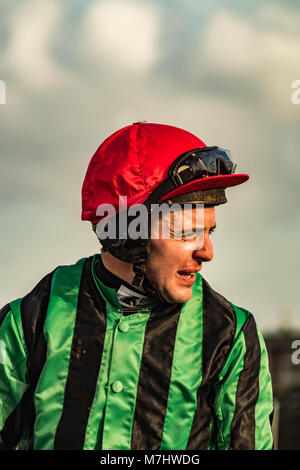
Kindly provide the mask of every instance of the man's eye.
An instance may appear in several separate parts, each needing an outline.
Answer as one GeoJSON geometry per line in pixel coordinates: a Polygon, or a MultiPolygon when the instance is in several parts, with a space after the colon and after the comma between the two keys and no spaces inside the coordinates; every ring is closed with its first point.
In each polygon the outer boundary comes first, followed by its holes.
{"type": "Polygon", "coordinates": [[[182,235],[182,239],[185,240],[191,240],[195,238],[197,234],[195,234],[197,233],[193,231],[189,231],[187,232],[183,232],[182,235]]]}
{"type": "Polygon", "coordinates": [[[198,235],[198,237],[201,236],[202,230],[198,229],[197,231],[189,230],[183,231],[179,231],[174,233],[174,238],[180,239],[184,241],[189,241],[194,240],[198,235]]]}

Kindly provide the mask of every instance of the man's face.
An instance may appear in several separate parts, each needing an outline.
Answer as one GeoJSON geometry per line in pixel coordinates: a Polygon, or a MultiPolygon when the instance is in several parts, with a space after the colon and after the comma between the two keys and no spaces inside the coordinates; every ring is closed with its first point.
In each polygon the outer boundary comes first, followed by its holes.
{"type": "MultiPolygon", "coordinates": [[[[201,243],[197,243],[191,239],[186,239],[177,234],[172,238],[167,239],[162,237],[158,239],[150,239],[150,255],[147,262],[147,277],[163,298],[170,303],[182,303],[190,299],[192,295],[192,287],[195,281],[195,274],[202,269],[202,262],[210,261],[213,257],[213,248],[209,236],[216,226],[215,221],[215,207],[202,208],[202,222],[201,227],[196,227],[202,232],[201,243]]],[[[193,221],[190,228],[195,231],[195,225],[196,209],[192,208],[190,220],[193,221]]],[[[171,236],[175,232],[171,230],[171,236]]],[[[189,224],[186,223],[187,229],[189,224]]]]}

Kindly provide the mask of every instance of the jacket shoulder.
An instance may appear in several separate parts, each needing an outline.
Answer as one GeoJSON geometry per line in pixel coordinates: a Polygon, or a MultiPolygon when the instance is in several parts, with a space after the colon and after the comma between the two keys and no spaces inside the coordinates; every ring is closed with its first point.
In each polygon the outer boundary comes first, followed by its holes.
{"type": "Polygon", "coordinates": [[[5,312],[9,309],[15,317],[18,324],[21,324],[24,335],[27,348],[30,354],[35,345],[35,338],[38,337],[42,330],[46,316],[51,292],[54,286],[60,284],[60,288],[62,293],[66,290],[70,289],[76,277],[80,276],[85,262],[92,259],[92,256],[88,258],[82,258],[72,264],[66,265],[59,265],[54,269],[43,277],[33,288],[30,292],[23,297],[10,302],[3,308],[5,312]],[[62,279],[66,285],[61,284],[62,279]]]}
{"type": "Polygon", "coordinates": [[[217,376],[228,357],[233,346],[237,336],[251,314],[247,310],[237,306],[211,287],[209,283],[202,277],[202,299],[203,321],[203,357],[207,359],[204,362],[208,364],[206,373],[207,381],[214,380],[217,376]]]}
{"type": "Polygon", "coordinates": [[[248,310],[246,308],[240,307],[212,288],[208,282],[202,277],[203,295],[203,299],[204,303],[208,306],[213,306],[219,310],[217,311],[222,311],[223,316],[225,316],[227,322],[231,322],[234,328],[236,337],[240,330],[247,321],[251,315],[253,317],[252,313],[248,310]]]}

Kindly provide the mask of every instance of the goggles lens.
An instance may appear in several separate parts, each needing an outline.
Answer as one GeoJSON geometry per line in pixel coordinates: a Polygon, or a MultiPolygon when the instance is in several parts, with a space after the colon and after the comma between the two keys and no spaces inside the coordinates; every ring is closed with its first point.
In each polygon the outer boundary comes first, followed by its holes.
{"type": "Polygon", "coordinates": [[[180,186],[195,179],[199,179],[210,176],[233,174],[235,172],[236,166],[232,161],[230,152],[231,151],[214,146],[215,147],[205,147],[187,152],[179,156],[171,166],[169,172],[169,176],[171,176],[176,186],[180,186]]]}

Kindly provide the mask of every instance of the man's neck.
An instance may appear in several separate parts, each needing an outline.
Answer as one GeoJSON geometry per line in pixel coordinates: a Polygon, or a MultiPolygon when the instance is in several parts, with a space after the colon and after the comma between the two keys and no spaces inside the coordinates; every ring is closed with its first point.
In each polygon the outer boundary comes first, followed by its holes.
{"type": "MultiPolygon", "coordinates": [[[[133,264],[120,260],[107,252],[101,252],[101,257],[104,267],[116,276],[131,285],[134,277],[133,264]]],[[[133,286],[138,290],[143,293],[146,291],[141,287],[133,286]]]]}

